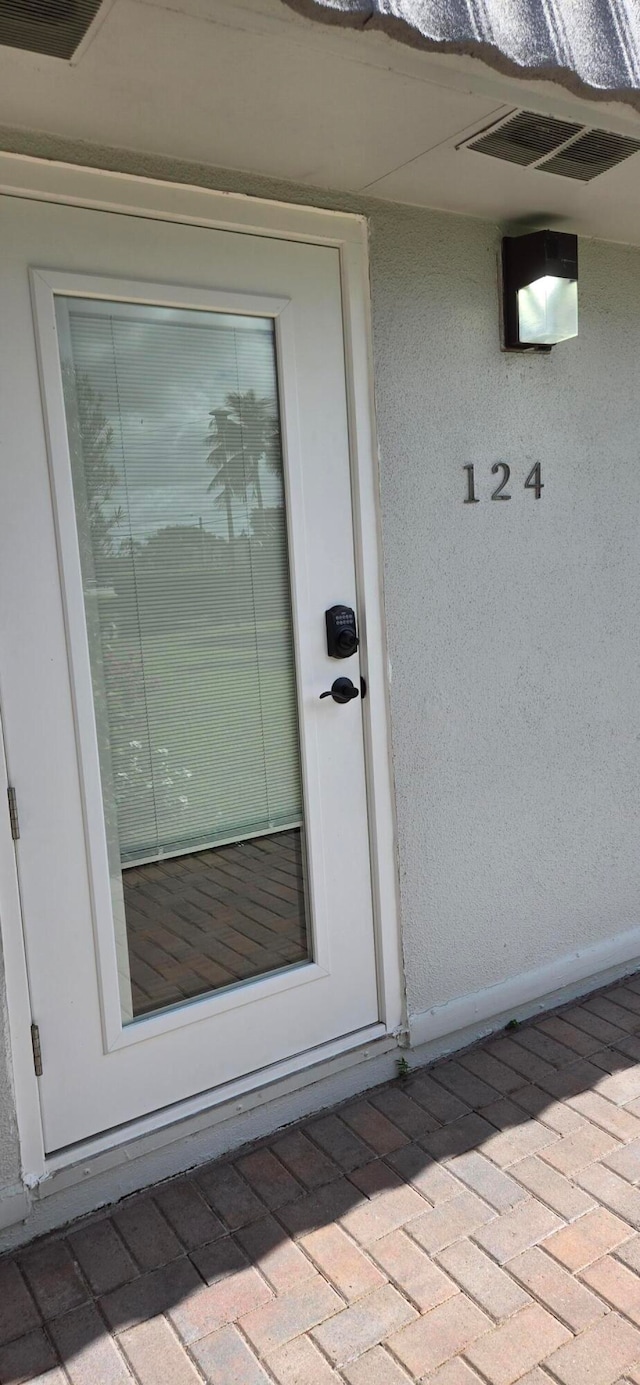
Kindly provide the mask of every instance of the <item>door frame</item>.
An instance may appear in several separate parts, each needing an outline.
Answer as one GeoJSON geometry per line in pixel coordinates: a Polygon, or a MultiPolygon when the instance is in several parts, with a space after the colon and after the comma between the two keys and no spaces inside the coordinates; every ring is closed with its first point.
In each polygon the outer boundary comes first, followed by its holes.
{"type": "MultiPolygon", "coordinates": [[[[326,1045],[327,1057],[361,1047],[363,1042],[398,1034],[406,1022],[399,928],[397,857],[388,697],[388,670],[382,582],[379,488],[374,406],[367,221],[366,217],[154,180],[0,152],[0,195],[114,212],[120,214],[335,247],[340,257],[354,536],[362,669],[370,694],[362,704],[379,1011],[379,1024],[326,1045]]],[[[189,1114],[223,1104],[239,1090],[236,1081],[132,1123],[115,1139],[112,1134],[52,1158],[45,1157],[37,1080],[34,1069],[31,1038],[32,1021],[17,869],[8,813],[0,815],[0,869],[5,886],[0,924],[4,951],[8,1012],[23,1180],[30,1186],[99,1147],[104,1149],[149,1130],[169,1125],[189,1114]]],[[[242,1082],[245,1091],[295,1073],[303,1087],[305,1070],[326,1056],[316,1049],[242,1082]]],[[[5,766],[0,744],[0,794],[12,783],[10,765],[5,766]]],[[[3,704],[0,672],[0,715],[3,704]]]]}

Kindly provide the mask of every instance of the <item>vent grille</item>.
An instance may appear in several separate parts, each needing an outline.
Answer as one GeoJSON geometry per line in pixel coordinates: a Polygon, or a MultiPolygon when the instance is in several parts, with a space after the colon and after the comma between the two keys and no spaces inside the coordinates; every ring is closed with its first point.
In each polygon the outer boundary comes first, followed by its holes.
{"type": "Polygon", "coordinates": [[[491,130],[471,142],[467,147],[473,150],[523,166],[529,166],[550,153],[573,136],[578,134],[583,127],[579,125],[561,121],[527,112],[520,112],[498,127],[491,130]]]}
{"type": "Polygon", "coordinates": [[[551,158],[542,163],[541,167],[547,172],[583,181],[589,181],[610,169],[640,150],[640,141],[602,131],[592,130],[585,133],[551,158]]]}
{"type": "Polygon", "coordinates": [[[488,130],[466,142],[465,148],[524,167],[531,167],[579,181],[588,182],[611,169],[640,150],[640,140],[526,111],[520,111],[512,114],[488,130]]]}
{"type": "Polygon", "coordinates": [[[0,44],[64,59],[71,58],[100,8],[101,0],[0,0],[0,44]]]}

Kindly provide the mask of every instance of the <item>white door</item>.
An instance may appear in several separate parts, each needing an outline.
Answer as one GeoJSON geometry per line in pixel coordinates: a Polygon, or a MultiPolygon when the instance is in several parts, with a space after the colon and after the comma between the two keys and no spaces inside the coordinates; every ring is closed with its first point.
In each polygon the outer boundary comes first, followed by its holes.
{"type": "Polygon", "coordinates": [[[0,441],[2,710],[10,777],[18,793],[20,832],[17,850],[33,1020],[39,1029],[43,1058],[40,1092],[46,1149],[51,1152],[376,1023],[378,1017],[361,696],[342,704],[320,696],[341,675],[360,693],[359,655],[329,659],[324,612],[337,603],[357,608],[338,250],[324,246],[4,197],[0,201],[2,435],[0,441]]]}

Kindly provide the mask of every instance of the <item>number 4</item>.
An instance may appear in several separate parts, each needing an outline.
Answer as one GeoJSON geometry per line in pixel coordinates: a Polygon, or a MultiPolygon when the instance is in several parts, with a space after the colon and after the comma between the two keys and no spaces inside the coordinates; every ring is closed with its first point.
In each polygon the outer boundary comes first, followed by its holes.
{"type": "Polygon", "coordinates": [[[540,499],[543,486],[541,479],[541,463],[537,462],[532,468],[525,482],[525,489],[533,489],[536,499],[540,499]]]}

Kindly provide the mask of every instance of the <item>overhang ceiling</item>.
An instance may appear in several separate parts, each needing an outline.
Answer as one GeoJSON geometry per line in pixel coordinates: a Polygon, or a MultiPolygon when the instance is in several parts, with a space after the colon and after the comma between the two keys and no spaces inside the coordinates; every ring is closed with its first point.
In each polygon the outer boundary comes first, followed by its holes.
{"type": "Polygon", "coordinates": [[[298,11],[314,18],[322,18],[373,30],[378,29],[402,41],[431,50],[470,53],[504,70],[552,78],[586,94],[616,94],[640,107],[640,8],[635,0],[501,0],[288,0],[298,11]]]}
{"type": "MultiPolygon", "coordinates": [[[[525,110],[639,139],[640,114],[618,103],[580,99],[552,83],[506,76],[469,57],[417,51],[379,32],[357,31],[318,24],[297,14],[281,0],[107,0],[71,63],[0,45],[0,147],[199,181],[198,164],[297,183],[312,189],[328,189],[483,217],[510,227],[550,224],[585,235],[640,244],[640,152],[586,184],[532,167],[517,166],[468,149],[469,138],[515,110],[525,110]],[[182,173],[164,160],[187,162],[182,173]],[[86,145],[102,146],[95,155],[86,145]]],[[[209,181],[230,186],[222,175],[209,181]]]]}

